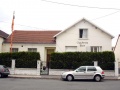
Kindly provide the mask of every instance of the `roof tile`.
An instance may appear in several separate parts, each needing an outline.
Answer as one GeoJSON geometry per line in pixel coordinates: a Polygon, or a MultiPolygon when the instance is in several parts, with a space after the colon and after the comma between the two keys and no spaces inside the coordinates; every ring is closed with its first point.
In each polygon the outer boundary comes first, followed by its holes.
{"type": "MultiPolygon", "coordinates": [[[[60,32],[61,31],[23,31],[15,30],[13,33],[13,43],[33,43],[48,44],[54,44],[55,42],[55,40],[53,36],[60,32]]],[[[11,34],[5,41],[5,43],[10,43],[11,38],[11,34]]]]}

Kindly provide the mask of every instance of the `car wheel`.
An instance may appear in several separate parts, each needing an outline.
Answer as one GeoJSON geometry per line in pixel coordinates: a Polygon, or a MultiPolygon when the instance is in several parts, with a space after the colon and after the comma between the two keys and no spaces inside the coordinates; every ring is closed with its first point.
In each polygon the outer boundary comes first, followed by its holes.
{"type": "Polygon", "coordinates": [[[100,82],[101,80],[101,76],[100,75],[96,75],[94,78],[95,81],[100,82]]]}
{"type": "Polygon", "coordinates": [[[5,78],[9,77],[7,76],[9,75],[4,75],[5,78]]]}
{"type": "Polygon", "coordinates": [[[72,75],[68,75],[66,79],[69,81],[72,81],[74,79],[72,75]]]}
{"type": "Polygon", "coordinates": [[[0,78],[4,77],[3,76],[0,72],[0,78]]]}

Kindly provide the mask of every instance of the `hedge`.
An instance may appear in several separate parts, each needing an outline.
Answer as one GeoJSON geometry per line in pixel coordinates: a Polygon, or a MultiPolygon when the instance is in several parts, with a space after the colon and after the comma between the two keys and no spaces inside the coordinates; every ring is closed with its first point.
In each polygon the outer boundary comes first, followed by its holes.
{"type": "Polygon", "coordinates": [[[5,65],[9,67],[11,67],[12,58],[13,60],[14,58],[16,63],[15,66],[17,68],[36,68],[37,66],[37,60],[40,60],[40,54],[37,52],[18,52],[14,53],[10,54],[12,53],[0,53],[0,64],[5,65]]]}
{"type": "Polygon", "coordinates": [[[51,55],[50,68],[55,69],[74,69],[80,67],[78,66],[89,65],[87,66],[91,65],[94,65],[93,61],[98,61],[98,64],[102,69],[107,70],[113,70],[114,68],[114,64],[115,58],[114,53],[109,51],[104,51],[106,52],[69,52],[57,53],[59,52],[55,53],[52,53],[51,55]]]}

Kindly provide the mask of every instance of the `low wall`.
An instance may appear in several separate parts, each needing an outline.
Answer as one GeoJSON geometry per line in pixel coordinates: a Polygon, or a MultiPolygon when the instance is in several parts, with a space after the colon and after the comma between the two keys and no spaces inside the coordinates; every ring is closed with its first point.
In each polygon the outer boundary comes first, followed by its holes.
{"type": "MultiPolygon", "coordinates": [[[[18,75],[16,74],[21,75],[37,75],[37,69],[35,68],[15,68],[14,73],[14,74],[18,75]]],[[[12,70],[13,69],[9,68],[10,72],[10,74],[12,74],[12,70]]]]}

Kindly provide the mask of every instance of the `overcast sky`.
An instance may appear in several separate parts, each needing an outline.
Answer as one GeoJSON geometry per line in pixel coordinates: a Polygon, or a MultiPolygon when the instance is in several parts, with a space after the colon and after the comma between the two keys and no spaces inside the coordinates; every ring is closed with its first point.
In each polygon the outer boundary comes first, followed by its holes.
{"type": "Polygon", "coordinates": [[[0,29],[9,34],[11,33],[11,25],[13,13],[14,10],[15,12],[15,22],[14,29],[17,30],[63,30],[83,18],[85,18],[100,27],[104,30],[111,34],[115,37],[112,42],[112,46],[114,46],[120,33],[120,0],[0,0],[0,29]]]}

